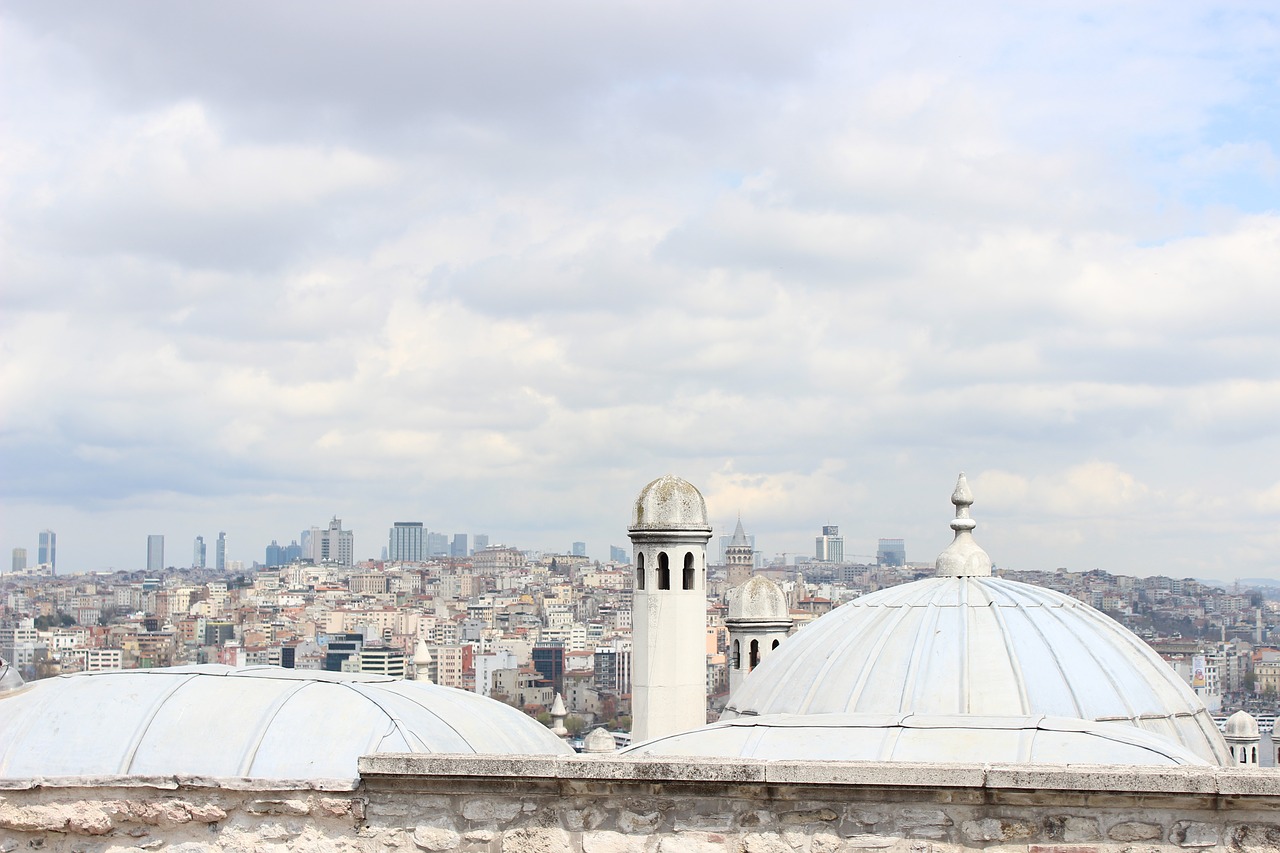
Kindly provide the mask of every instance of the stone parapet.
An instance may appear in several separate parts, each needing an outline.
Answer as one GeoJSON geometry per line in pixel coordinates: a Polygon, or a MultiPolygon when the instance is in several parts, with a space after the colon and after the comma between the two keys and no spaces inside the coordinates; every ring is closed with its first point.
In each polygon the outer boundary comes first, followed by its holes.
{"type": "Polygon", "coordinates": [[[359,784],[310,780],[290,785],[249,780],[102,778],[12,781],[0,789],[0,853],[30,849],[111,853],[142,850],[330,850],[459,853],[852,853],[881,850],[891,853],[952,853],[990,849],[999,853],[1143,853],[1189,849],[1280,850],[1280,770],[799,762],[714,759],[381,755],[361,758],[359,784]]]}

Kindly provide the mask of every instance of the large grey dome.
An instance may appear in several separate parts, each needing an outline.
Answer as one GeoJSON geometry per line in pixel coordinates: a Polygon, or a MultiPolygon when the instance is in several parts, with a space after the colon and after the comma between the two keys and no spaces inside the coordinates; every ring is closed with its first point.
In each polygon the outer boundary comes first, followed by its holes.
{"type": "Polygon", "coordinates": [[[667,474],[650,482],[641,491],[634,502],[630,530],[634,531],[655,530],[687,530],[710,531],[705,501],[698,489],[684,479],[667,474]]]}
{"type": "Polygon", "coordinates": [[[383,676],[259,667],[206,666],[77,674],[39,681],[0,700],[0,779],[92,775],[240,777],[272,779],[355,779],[358,756],[380,752],[560,754],[571,750],[540,724],[513,708],[469,692],[383,676]]]}
{"type": "Polygon", "coordinates": [[[743,717],[710,725],[704,728],[650,740],[622,751],[624,755],[737,757],[770,760],[893,761],[967,763],[1014,763],[1168,765],[1205,765],[1209,763],[1182,746],[1127,725],[1043,716],[991,717],[968,715],[927,715],[825,714],[743,717]]]}
{"type": "Polygon", "coordinates": [[[1175,672],[1135,635],[1094,608],[1051,590],[993,577],[963,576],[927,579],[873,593],[840,606],[785,642],[752,672],[730,698],[722,720],[748,715],[805,714],[892,714],[1040,715],[1126,723],[1164,737],[1215,764],[1229,763],[1227,747],[1205,707],[1175,672]]]}

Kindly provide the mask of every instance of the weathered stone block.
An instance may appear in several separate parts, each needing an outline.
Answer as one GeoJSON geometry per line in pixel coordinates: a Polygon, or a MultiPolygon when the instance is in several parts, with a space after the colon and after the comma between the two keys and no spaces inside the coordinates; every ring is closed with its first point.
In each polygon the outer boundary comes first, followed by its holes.
{"type": "Polygon", "coordinates": [[[582,845],[584,853],[642,853],[645,849],[646,837],[609,831],[595,831],[582,834],[582,845]]]}
{"type": "Polygon", "coordinates": [[[415,828],[411,837],[414,845],[421,849],[431,851],[445,851],[457,848],[460,838],[459,834],[453,830],[427,826],[420,826],[415,828]]]}
{"type": "Polygon", "coordinates": [[[475,843],[482,843],[486,844],[492,841],[495,836],[494,831],[483,829],[467,831],[462,837],[468,842],[475,843]]]}
{"type": "Polygon", "coordinates": [[[307,801],[298,799],[268,799],[250,801],[245,810],[252,814],[265,815],[305,815],[310,813],[310,805],[307,801]]]}
{"type": "Polygon", "coordinates": [[[767,833],[750,833],[743,837],[742,841],[744,853],[791,853],[790,845],[783,840],[777,833],[765,832],[767,833]]]}
{"type": "Polygon", "coordinates": [[[1044,829],[1046,837],[1051,840],[1072,843],[1097,841],[1102,837],[1097,819],[1070,815],[1053,815],[1044,820],[1044,829]]]}
{"type": "Polygon", "coordinates": [[[521,803],[489,799],[473,799],[463,803],[462,814],[464,818],[470,821],[504,823],[508,822],[521,812],[521,803]]]}
{"type": "Polygon", "coordinates": [[[1037,826],[1026,821],[1001,818],[987,818],[980,820],[963,821],[961,828],[962,832],[967,839],[974,842],[1011,841],[1035,837],[1037,826]]]}
{"type": "Polygon", "coordinates": [[[824,833],[820,832],[814,834],[810,840],[810,853],[835,853],[839,849],[842,842],[839,836],[831,833],[824,833]]]}
{"type": "Polygon", "coordinates": [[[1121,842],[1148,841],[1162,839],[1164,834],[1164,828],[1158,824],[1128,821],[1115,824],[1109,829],[1107,834],[1110,839],[1121,842]]]}
{"type": "Polygon", "coordinates": [[[870,834],[864,834],[851,836],[845,840],[847,849],[860,850],[866,850],[883,849],[892,847],[901,841],[900,837],[870,834]]]}
{"type": "Polygon", "coordinates": [[[1218,845],[1219,833],[1217,827],[1206,823],[1191,821],[1177,821],[1170,831],[1170,840],[1181,847],[1211,847],[1218,845]]]}
{"type": "Polygon", "coordinates": [[[571,831],[594,830],[603,824],[607,817],[605,810],[594,805],[579,809],[566,809],[563,813],[565,827],[571,831]]]}
{"type": "Polygon", "coordinates": [[[566,831],[556,828],[519,828],[506,831],[503,835],[501,845],[502,853],[571,853],[570,837],[566,831]]]}
{"type": "Polygon", "coordinates": [[[1252,849],[1280,850],[1280,825],[1267,823],[1254,823],[1250,824],[1238,824],[1231,827],[1229,831],[1230,845],[1235,848],[1252,849]]]}
{"type": "Polygon", "coordinates": [[[773,813],[766,810],[757,809],[744,812],[738,817],[737,822],[740,827],[747,828],[755,828],[772,825],[775,819],[773,813]]]}
{"type": "Polygon", "coordinates": [[[661,822],[661,814],[657,811],[638,813],[625,809],[619,812],[617,819],[617,826],[620,831],[627,834],[648,834],[654,832],[661,822]]]}
{"type": "Polygon", "coordinates": [[[689,832],[662,836],[658,841],[657,853],[726,853],[725,836],[711,833],[689,832]]]}
{"type": "Polygon", "coordinates": [[[809,810],[785,812],[780,815],[779,819],[782,825],[789,826],[806,824],[831,822],[836,820],[840,817],[835,811],[829,808],[821,808],[809,810]]]}

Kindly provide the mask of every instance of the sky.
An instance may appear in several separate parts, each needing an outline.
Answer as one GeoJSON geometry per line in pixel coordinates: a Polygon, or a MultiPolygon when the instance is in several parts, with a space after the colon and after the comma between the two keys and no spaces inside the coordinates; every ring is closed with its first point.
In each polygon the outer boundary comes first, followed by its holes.
{"type": "Polygon", "coordinates": [[[950,493],[961,470],[973,486],[977,537],[999,567],[1221,578],[1280,577],[1280,21],[1274,2],[802,3],[616,2],[308,3],[0,3],[0,548],[36,548],[39,530],[57,531],[59,572],[145,568],[147,534],[165,534],[168,564],[190,565],[193,537],[227,531],[229,560],[263,560],[265,545],[341,517],[361,556],[379,556],[392,521],[423,521],[431,531],[487,533],[492,542],[560,552],[583,539],[594,558],[625,544],[631,503],[645,482],[671,472],[699,486],[717,534],[731,532],[738,514],[764,554],[811,554],[822,524],[839,524],[848,555],[874,555],[878,537],[904,537],[909,561],[930,561],[949,542],[950,493]]]}

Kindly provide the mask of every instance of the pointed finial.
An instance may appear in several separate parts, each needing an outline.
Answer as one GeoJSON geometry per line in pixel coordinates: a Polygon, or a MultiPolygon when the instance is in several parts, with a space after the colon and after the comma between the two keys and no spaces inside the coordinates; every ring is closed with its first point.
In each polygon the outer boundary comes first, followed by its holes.
{"type": "Polygon", "coordinates": [[[990,557],[973,539],[971,532],[976,526],[976,522],[970,517],[969,509],[973,502],[973,496],[963,472],[961,472],[951,499],[956,508],[955,517],[949,524],[955,533],[952,543],[939,555],[935,563],[936,575],[940,577],[990,576],[992,565],[990,557]]]}

